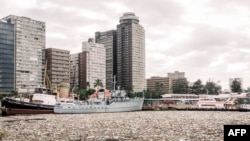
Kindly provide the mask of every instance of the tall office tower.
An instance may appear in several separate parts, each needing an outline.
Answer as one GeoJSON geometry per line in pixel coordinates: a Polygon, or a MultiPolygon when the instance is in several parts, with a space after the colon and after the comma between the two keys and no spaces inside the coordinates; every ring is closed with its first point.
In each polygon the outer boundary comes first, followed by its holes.
{"type": "Polygon", "coordinates": [[[85,71],[85,76],[81,76],[85,79],[83,83],[86,84],[88,83],[89,84],[89,88],[95,88],[94,85],[95,82],[98,78],[103,84],[103,85],[105,89],[106,79],[106,50],[104,46],[104,45],[96,43],[95,43],[93,38],[91,38],[87,41],[89,42],[83,42],[82,45],[82,50],[83,52],[82,59],[79,59],[83,61],[83,62],[79,62],[82,64],[85,64],[85,70],[83,70],[83,74],[85,71]],[[84,61],[85,60],[85,63],[84,61]]]}
{"type": "Polygon", "coordinates": [[[103,44],[106,50],[106,87],[108,90],[112,90],[114,89],[113,82],[113,76],[116,75],[116,58],[116,30],[109,30],[111,31],[101,32],[96,32],[95,35],[96,43],[98,43],[103,44]]]}
{"type": "Polygon", "coordinates": [[[117,85],[126,90],[143,91],[145,88],[145,33],[144,29],[139,23],[139,18],[133,13],[127,12],[129,13],[124,13],[122,17],[120,19],[120,23],[117,27],[117,85]]]}
{"type": "Polygon", "coordinates": [[[10,93],[15,90],[15,67],[14,69],[15,61],[15,57],[14,52],[15,54],[14,39],[14,25],[6,22],[7,21],[0,21],[0,94],[3,93],[3,94],[10,93]]]}
{"type": "Polygon", "coordinates": [[[42,72],[44,68],[43,51],[45,48],[45,22],[43,22],[31,19],[26,17],[22,17],[11,15],[4,18],[3,19],[10,23],[14,24],[15,30],[15,64],[16,84],[16,88],[21,88],[22,86],[29,87],[35,87],[43,85],[43,74],[42,72]]]}
{"type": "Polygon", "coordinates": [[[70,82],[70,70],[69,57],[70,51],[66,50],[59,49],[53,48],[47,48],[45,49],[47,69],[47,73],[49,77],[49,79],[51,83],[51,87],[58,86],[62,83],[60,82],[70,82]]]}
{"type": "Polygon", "coordinates": [[[78,89],[79,87],[79,78],[78,80],[79,76],[79,70],[78,72],[79,68],[79,53],[75,53],[77,54],[70,54],[70,86],[76,88],[74,89],[78,89]]]}
{"type": "Polygon", "coordinates": [[[148,79],[147,80],[147,90],[157,91],[155,90],[160,88],[158,87],[160,87],[162,94],[165,93],[171,93],[170,82],[171,84],[170,80],[171,81],[169,77],[162,77],[154,76],[156,77],[152,77],[148,79]]]}

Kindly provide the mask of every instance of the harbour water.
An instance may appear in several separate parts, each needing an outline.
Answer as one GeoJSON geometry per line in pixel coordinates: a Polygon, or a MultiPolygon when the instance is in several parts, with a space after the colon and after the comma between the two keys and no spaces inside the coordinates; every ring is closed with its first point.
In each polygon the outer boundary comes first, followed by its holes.
{"type": "Polygon", "coordinates": [[[0,137],[3,140],[14,140],[18,141],[29,140],[63,140],[67,141],[71,140],[74,141],[78,140],[87,141],[100,141],[117,140],[122,141],[126,140],[130,141],[134,140],[139,141],[211,141],[223,141],[223,131],[224,133],[223,125],[229,125],[236,124],[241,125],[246,124],[250,125],[250,112],[226,111],[140,111],[136,112],[110,113],[82,114],[58,114],[24,115],[0,117],[0,137]]]}

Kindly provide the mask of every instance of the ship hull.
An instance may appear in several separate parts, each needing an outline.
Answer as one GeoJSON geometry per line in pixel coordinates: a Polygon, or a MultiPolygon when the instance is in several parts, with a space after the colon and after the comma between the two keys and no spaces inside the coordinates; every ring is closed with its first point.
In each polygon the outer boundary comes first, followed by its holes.
{"type": "Polygon", "coordinates": [[[34,109],[20,109],[10,108],[6,108],[2,110],[2,114],[3,116],[7,116],[21,114],[53,114],[54,112],[53,110],[49,109],[38,109],[40,110],[34,109]]]}
{"type": "Polygon", "coordinates": [[[76,114],[95,113],[109,113],[120,112],[124,112],[137,111],[142,110],[142,107],[144,99],[140,98],[136,99],[130,100],[127,101],[113,102],[111,104],[107,105],[101,105],[81,104],[75,104],[69,105],[65,104],[59,105],[55,105],[54,109],[54,113],[67,114],[76,114]]]}
{"type": "Polygon", "coordinates": [[[239,104],[238,107],[239,110],[242,111],[250,111],[250,104],[239,104]]]}
{"type": "Polygon", "coordinates": [[[2,107],[10,108],[21,109],[36,109],[40,110],[39,109],[43,110],[52,109],[53,111],[54,105],[47,105],[35,103],[27,102],[22,101],[13,99],[11,98],[4,98],[2,101],[2,107]]]}

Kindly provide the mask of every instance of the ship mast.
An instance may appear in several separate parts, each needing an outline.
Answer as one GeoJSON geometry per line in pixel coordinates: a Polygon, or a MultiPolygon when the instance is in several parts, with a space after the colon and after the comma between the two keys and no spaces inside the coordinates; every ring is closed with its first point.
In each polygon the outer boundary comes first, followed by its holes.
{"type": "Polygon", "coordinates": [[[114,74],[114,83],[113,81],[114,85],[114,92],[115,90],[116,80],[116,76],[114,74]]]}

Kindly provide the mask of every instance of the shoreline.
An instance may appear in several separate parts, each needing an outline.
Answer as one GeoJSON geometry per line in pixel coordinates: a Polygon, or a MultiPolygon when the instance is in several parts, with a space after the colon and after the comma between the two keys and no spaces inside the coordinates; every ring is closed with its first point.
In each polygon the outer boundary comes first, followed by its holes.
{"type": "MultiPolygon", "coordinates": [[[[240,109],[234,109],[210,108],[185,108],[167,107],[146,107],[144,106],[141,111],[145,112],[158,111],[202,111],[220,111],[237,112],[250,112],[250,110],[240,109]]],[[[52,111],[54,110],[39,110],[33,109],[35,110],[29,109],[20,109],[8,108],[6,109],[0,108],[0,116],[4,117],[5,116],[25,115],[34,115],[41,114],[39,115],[46,114],[57,114],[52,111]]],[[[88,113],[86,114],[91,114],[89,113],[88,113]]],[[[139,110],[138,112],[140,112],[139,110]]],[[[94,112],[93,114],[95,114],[94,112]]]]}
{"type": "Polygon", "coordinates": [[[187,141],[190,140],[196,141],[204,140],[223,140],[223,131],[224,125],[245,124],[250,124],[250,113],[222,111],[213,111],[209,112],[203,111],[153,111],[149,112],[145,111],[140,111],[138,112],[106,113],[78,114],[57,114],[25,115],[2,117],[0,117],[1,127],[0,134],[3,140],[55,140],[79,140],[92,141],[101,140],[106,141],[111,139],[116,140],[183,140],[187,141]]]}

